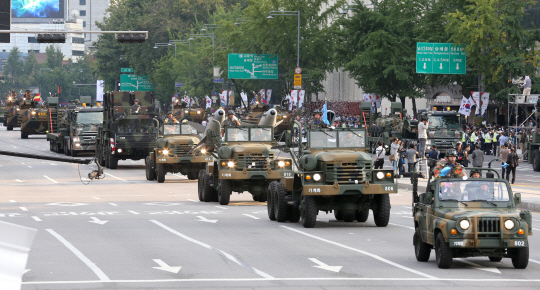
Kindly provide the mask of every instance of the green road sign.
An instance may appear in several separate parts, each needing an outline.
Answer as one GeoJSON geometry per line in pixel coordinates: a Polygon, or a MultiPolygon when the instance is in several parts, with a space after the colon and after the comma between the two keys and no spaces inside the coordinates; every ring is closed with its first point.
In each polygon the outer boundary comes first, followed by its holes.
{"type": "Polygon", "coordinates": [[[133,73],[133,68],[121,68],[121,73],[133,73]]]}
{"type": "Polygon", "coordinates": [[[277,54],[273,56],[269,54],[228,54],[228,79],[278,79],[278,56],[277,54]]]}
{"type": "Polygon", "coordinates": [[[466,56],[464,48],[459,45],[455,46],[451,43],[426,43],[418,42],[416,52],[416,72],[423,74],[466,74],[466,56]]]}
{"type": "Polygon", "coordinates": [[[123,91],[153,91],[153,85],[148,81],[148,77],[147,75],[139,76],[132,74],[122,74],[124,75],[120,75],[120,90],[123,91]]]}

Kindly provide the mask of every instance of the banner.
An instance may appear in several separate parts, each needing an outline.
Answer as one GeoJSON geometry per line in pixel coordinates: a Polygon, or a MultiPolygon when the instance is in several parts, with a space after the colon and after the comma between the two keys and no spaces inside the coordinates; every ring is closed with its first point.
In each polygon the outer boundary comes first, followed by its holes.
{"type": "Polygon", "coordinates": [[[370,94],[372,103],[374,103],[374,105],[376,108],[380,108],[382,101],[382,100],[379,95],[374,94],[370,94]]]}
{"type": "Polygon", "coordinates": [[[227,91],[222,91],[222,93],[220,95],[221,105],[222,107],[226,107],[228,103],[227,96],[227,91]]]}
{"type": "Polygon", "coordinates": [[[484,115],[486,112],[488,105],[489,101],[490,93],[484,92],[481,95],[481,116],[485,116],[484,115]]]}
{"type": "Polygon", "coordinates": [[[234,101],[234,92],[232,91],[228,91],[228,102],[229,100],[228,105],[230,106],[234,106],[235,102],[234,101]]]}
{"type": "Polygon", "coordinates": [[[462,99],[460,107],[458,112],[461,114],[468,116],[470,115],[471,110],[471,106],[469,102],[469,99],[462,96],[462,99]]]}
{"type": "Polygon", "coordinates": [[[289,106],[289,110],[291,110],[294,108],[292,107],[297,107],[298,95],[298,90],[291,90],[291,100],[289,106]]]}
{"type": "Polygon", "coordinates": [[[96,91],[96,101],[99,102],[103,102],[104,88],[104,80],[97,80],[96,91]]]}
{"type": "Polygon", "coordinates": [[[266,92],[266,100],[268,104],[269,104],[271,100],[272,90],[273,89],[267,89],[266,92]]]}
{"type": "Polygon", "coordinates": [[[322,120],[326,125],[330,125],[329,120],[327,118],[327,104],[326,102],[323,106],[322,111],[322,120]]]}
{"type": "Polygon", "coordinates": [[[186,95],[182,98],[182,102],[185,102],[186,103],[186,107],[191,107],[192,103],[193,105],[193,100],[188,96],[186,95]]]}
{"type": "Polygon", "coordinates": [[[266,90],[264,89],[260,89],[258,93],[260,95],[261,99],[261,100],[266,97],[266,90]]]}
{"type": "Polygon", "coordinates": [[[480,115],[480,93],[478,92],[474,92],[473,90],[472,95],[472,97],[474,101],[476,107],[475,114],[476,116],[480,115]]]}
{"type": "Polygon", "coordinates": [[[363,101],[371,101],[371,97],[370,94],[368,94],[364,93],[363,97],[363,101]]]}
{"type": "Polygon", "coordinates": [[[297,104],[298,106],[297,108],[299,109],[303,107],[305,99],[305,90],[300,90],[298,96],[298,100],[297,104]]]}
{"type": "Polygon", "coordinates": [[[211,108],[212,101],[211,100],[207,94],[206,99],[206,109],[211,108]]]}
{"type": "Polygon", "coordinates": [[[243,90],[240,94],[243,101],[247,106],[248,103],[248,97],[247,95],[243,90]]]}

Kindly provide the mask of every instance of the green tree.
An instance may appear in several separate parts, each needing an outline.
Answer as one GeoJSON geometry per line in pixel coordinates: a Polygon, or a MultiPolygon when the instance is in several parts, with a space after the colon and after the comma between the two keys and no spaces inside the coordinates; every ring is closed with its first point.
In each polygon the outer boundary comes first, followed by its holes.
{"type": "Polygon", "coordinates": [[[60,49],[56,48],[52,45],[51,45],[46,48],[46,52],[47,56],[46,64],[48,68],[54,69],[58,67],[62,68],[62,63],[64,56],[60,49]]]}
{"type": "Polygon", "coordinates": [[[13,90],[17,91],[22,90],[26,90],[24,74],[24,63],[22,59],[22,54],[18,48],[19,47],[13,47],[10,52],[5,66],[4,67],[3,74],[6,79],[6,83],[9,83],[9,90],[13,90]]]}

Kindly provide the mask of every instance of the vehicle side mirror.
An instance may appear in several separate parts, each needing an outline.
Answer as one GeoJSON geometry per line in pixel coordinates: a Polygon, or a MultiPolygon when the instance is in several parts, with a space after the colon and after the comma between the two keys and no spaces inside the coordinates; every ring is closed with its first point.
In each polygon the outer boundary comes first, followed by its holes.
{"type": "Polygon", "coordinates": [[[517,205],[521,203],[521,194],[519,193],[514,193],[514,201],[515,205],[517,205]]]}

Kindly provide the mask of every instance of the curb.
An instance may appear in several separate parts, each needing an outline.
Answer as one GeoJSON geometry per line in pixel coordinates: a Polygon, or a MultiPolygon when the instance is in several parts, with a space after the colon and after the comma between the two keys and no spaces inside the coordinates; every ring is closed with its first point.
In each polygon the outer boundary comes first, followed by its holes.
{"type": "MultiPolygon", "coordinates": [[[[536,212],[540,212],[540,203],[524,202],[522,201],[517,207],[517,208],[536,212]]],[[[413,185],[411,184],[404,184],[398,183],[398,188],[412,190],[413,185]]],[[[426,186],[420,185],[418,185],[418,192],[422,192],[426,190],[426,186]]]]}

